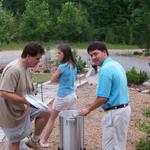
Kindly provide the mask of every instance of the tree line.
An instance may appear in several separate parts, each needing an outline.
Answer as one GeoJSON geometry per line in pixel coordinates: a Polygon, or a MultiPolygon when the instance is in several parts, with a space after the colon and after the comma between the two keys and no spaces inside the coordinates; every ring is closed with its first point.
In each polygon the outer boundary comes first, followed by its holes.
{"type": "Polygon", "coordinates": [[[150,0],[56,0],[10,0],[0,0],[0,44],[12,41],[17,42],[22,40],[29,41],[27,40],[49,41],[53,40],[70,41],[81,41],[99,40],[107,42],[114,44],[136,44],[145,49],[149,51],[150,45],[150,0]]]}

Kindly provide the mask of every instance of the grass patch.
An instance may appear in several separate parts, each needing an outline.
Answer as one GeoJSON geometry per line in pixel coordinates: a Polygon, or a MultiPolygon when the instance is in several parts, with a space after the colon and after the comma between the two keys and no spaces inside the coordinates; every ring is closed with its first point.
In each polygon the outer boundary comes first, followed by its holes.
{"type": "Polygon", "coordinates": [[[17,43],[11,42],[7,44],[2,44],[1,48],[0,46],[0,51],[8,50],[12,51],[10,50],[22,50],[27,43],[28,42],[19,42],[17,43]]]}
{"type": "Polygon", "coordinates": [[[142,110],[142,114],[146,117],[150,117],[150,108],[143,108],[142,110]]]}
{"type": "MultiPolygon", "coordinates": [[[[24,46],[29,42],[25,42],[21,41],[17,43],[11,42],[7,44],[3,44],[0,48],[1,52],[3,50],[19,50],[24,48],[24,46]]],[[[118,44],[112,44],[106,43],[109,50],[110,49],[138,49],[138,46],[134,45],[130,45],[118,44]]],[[[88,45],[92,42],[69,42],[72,48],[74,49],[78,48],[76,49],[87,49],[88,45]]],[[[57,46],[62,42],[55,41],[51,41],[53,42],[42,42],[42,44],[45,48],[49,48],[51,49],[59,47],[57,46]]]]}
{"type": "Polygon", "coordinates": [[[109,50],[110,49],[124,49],[128,50],[131,49],[139,49],[139,47],[135,45],[131,45],[119,44],[114,44],[106,43],[109,50]]]}
{"type": "Polygon", "coordinates": [[[136,141],[136,145],[134,146],[136,146],[136,150],[150,150],[150,140],[142,139],[140,139],[137,143],[136,141]]]}
{"type": "MultiPolygon", "coordinates": [[[[17,43],[11,42],[7,44],[2,44],[1,48],[0,46],[0,51],[8,50],[12,51],[10,50],[22,50],[28,42],[24,42],[22,41],[17,43]]],[[[57,48],[58,44],[56,42],[52,43],[48,43],[47,41],[47,43],[43,42],[39,42],[46,48],[57,48]]]]}
{"type": "MultiPolygon", "coordinates": [[[[49,80],[50,80],[51,76],[51,74],[49,73],[32,73],[32,79],[34,83],[43,83],[49,80]]],[[[1,78],[1,73],[0,76],[1,78]]]]}
{"type": "Polygon", "coordinates": [[[150,121],[145,121],[141,119],[140,119],[136,122],[135,126],[141,131],[144,132],[148,135],[150,134],[150,121]]]}
{"type": "Polygon", "coordinates": [[[49,80],[50,80],[51,74],[49,73],[33,73],[32,76],[33,82],[36,83],[43,83],[49,80]]]}

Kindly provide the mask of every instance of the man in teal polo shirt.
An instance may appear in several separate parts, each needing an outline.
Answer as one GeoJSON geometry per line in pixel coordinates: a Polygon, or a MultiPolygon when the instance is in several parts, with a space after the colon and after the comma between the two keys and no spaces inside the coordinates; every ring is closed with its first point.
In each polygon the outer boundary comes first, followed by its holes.
{"type": "Polygon", "coordinates": [[[101,67],[101,68],[98,75],[98,83],[96,91],[96,99],[88,107],[81,110],[80,115],[84,116],[88,114],[100,106],[104,109],[105,113],[102,119],[102,149],[105,150],[125,150],[126,148],[127,135],[129,122],[130,119],[131,109],[128,103],[129,103],[128,89],[127,82],[126,74],[122,66],[117,62],[113,60],[109,56],[109,54],[106,46],[103,42],[95,41],[89,45],[87,51],[91,58],[94,63],[101,67]]]}

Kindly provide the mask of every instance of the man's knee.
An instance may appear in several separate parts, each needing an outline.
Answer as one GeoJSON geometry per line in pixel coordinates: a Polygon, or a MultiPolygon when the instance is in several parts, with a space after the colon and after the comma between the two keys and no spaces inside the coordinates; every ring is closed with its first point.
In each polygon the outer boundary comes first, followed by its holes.
{"type": "Polygon", "coordinates": [[[50,115],[50,111],[46,112],[43,112],[39,114],[36,118],[37,119],[49,119],[50,115]]]}
{"type": "Polygon", "coordinates": [[[9,144],[8,149],[9,150],[19,150],[19,148],[20,142],[16,142],[18,143],[13,143],[9,144]]]}

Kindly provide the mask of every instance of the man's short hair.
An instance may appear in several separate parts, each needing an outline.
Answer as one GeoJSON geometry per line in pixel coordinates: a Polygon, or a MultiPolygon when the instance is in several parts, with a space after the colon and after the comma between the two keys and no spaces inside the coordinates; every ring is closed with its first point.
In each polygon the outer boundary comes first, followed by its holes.
{"type": "Polygon", "coordinates": [[[33,57],[38,55],[39,54],[43,55],[45,53],[44,49],[39,43],[35,42],[31,42],[29,43],[25,46],[21,55],[22,58],[28,57],[26,56],[28,55],[33,57]]]}
{"type": "Polygon", "coordinates": [[[106,52],[108,56],[109,56],[109,55],[106,45],[105,46],[104,42],[99,41],[95,41],[93,42],[88,46],[87,51],[88,53],[97,49],[97,50],[104,51],[106,52]]]}

